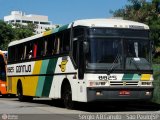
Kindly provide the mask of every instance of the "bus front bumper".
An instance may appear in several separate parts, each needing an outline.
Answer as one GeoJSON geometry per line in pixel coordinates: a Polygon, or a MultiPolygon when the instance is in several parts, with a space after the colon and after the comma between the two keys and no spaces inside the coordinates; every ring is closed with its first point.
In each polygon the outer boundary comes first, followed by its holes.
{"type": "Polygon", "coordinates": [[[153,94],[153,88],[152,86],[148,87],[133,87],[129,86],[131,87],[88,87],[87,90],[87,100],[88,102],[101,101],[123,101],[128,100],[126,101],[132,100],[130,101],[135,100],[139,100],[141,101],[146,100],[150,100],[152,98],[153,94]]]}

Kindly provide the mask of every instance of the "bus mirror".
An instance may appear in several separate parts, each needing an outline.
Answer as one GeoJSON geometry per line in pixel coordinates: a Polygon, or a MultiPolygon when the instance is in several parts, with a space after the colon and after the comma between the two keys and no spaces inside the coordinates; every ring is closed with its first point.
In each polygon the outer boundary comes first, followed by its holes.
{"type": "Polygon", "coordinates": [[[89,46],[88,42],[84,41],[86,42],[83,42],[83,51],[84,53],[88,53],[89,51],[89,46]]]}

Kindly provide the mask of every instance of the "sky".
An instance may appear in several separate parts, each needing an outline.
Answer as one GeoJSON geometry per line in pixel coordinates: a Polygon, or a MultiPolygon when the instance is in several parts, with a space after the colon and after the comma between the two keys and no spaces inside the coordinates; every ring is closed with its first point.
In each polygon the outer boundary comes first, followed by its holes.
{"type": "Polygon", "coordinates": [[[49,20],[50,21],[51,21],[55,24],[66,24],[71,22],[75,20],[81,19],[100,18],[108,18],[113,16],[110,13],[111,10],[116,10],[123,7],[128,3],[127,0],[0,0],[0,19],[2,19],[5,17],[3,16],[9,15],[11,11],[21,11],[26,13],[27,14],[33,14],[44,15],[48,16],[49,20]]]}

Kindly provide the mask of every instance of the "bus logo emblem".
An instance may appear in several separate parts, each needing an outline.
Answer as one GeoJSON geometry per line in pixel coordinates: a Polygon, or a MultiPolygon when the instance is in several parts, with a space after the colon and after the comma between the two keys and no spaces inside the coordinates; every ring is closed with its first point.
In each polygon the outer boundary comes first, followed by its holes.
{"type": "Polygon", "coordinates": [[[60,67],[62,72],[65,72],[66,68],[66,63],[67,65],[68,60],[62,60],[61,64],[58,66],[60,67]]]}

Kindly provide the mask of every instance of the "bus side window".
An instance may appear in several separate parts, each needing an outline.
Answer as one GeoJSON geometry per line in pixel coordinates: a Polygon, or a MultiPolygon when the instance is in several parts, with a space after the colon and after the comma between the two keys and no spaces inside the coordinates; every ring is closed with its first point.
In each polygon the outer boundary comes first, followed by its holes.
{"type": "MultiPolygon", "coordinates": [[[[15,47],[15,53],[19,53],[18,47],[15,47]]],[[[17,60],[18,62],[18,54],[15,54],[15,58],[14,56],[16,62],[17,60]]]]}
{"type": "Polygon", "coordinates": [[[54,46],[55,36],[53,35],[49,35],[47,38],[47,42],[46,45],[47,43],[46,47],[47,51],[46,49],[46,55],[49,56],[53,54],[54,52],[54,46]]]}
{"type": "Polygon", "coordinates": [[[57,37],[56,40],[57,41],[57,45],[56,54],[59,54],[61,51],[60,52],[61,48],[60,44],[61,42],[59,37],[57,37]]]}
{"type": "Polygon", "coordinates": [[[67,31],[64,31],[62,42],[63,50],[64,53],[69,52],[70,46],[70,30],[65,30],[67,31]]]}
{"type": "Polygon", "coordinates": [[[41,38],[37,40],[37,57],[41,57],[45,55],[45,49],[44,51],[45,47],[44,48],[45,44],[45,38],[41,38]]]}
{"type": "Polygon", "coordinates": [[[15,47],[13,46],[11,47],[9,47],[8,50],[8,61],[10,62],[11,61],[15,61],[15,47]]]}
{"type": "Polygon", "coordinates": [[[48,44],[46,40],[44,42],[44,52],[43,56],[46,56],[47,52],[47,46],[48,44]]]}
{"type": "Polygon", "coordinates": [[[33,53],[32,49],[33,49],[32,43],[28,43],[26,46],[26,59],[31,59],[33,55],[33,53]]]}
{"type": "Polygon", "coordinates": [[[77,45],[78,47],[78,40],[74,41],[73,42],[73,58],[76,64],[77,66],[78,64],[78,53],[77,55],[78,50],[77,45]]]}
{"type": "Polygon", "coordinates": [[[78,39],[74,39],[75,38],[77,38],[83,35],[84,35],[84,28],[81,28],[77,27],[79,28],[74,28],[73,32],[73,47],[72,45],[73,49],[72,47],[73,53],[72,51],[73,55],[72,53],[73,57],[73,58],[75,62],[77,66],[78,64],[78,56],[77,51],[78,53],[78,47],[77,49],[78,45],[78,39]]]}
{"type": "Polygon", "coordinates": [[[18,55],[17,58],[18,62],[20,59],[20,61],[24,59],[24,44],[20,45],[19,45],[15,48],[17,48],[17,52],[18,52],[20,53],[16,55],[18,55]]]}
{"type": "Polygon", "coordinates": [[[24,59],[26,59],[26,57],[27,45],[25,45],[24,48],[24,59]]]}
{"type": "Polygon", "coordinates": [[[60,39],[57,35],[55,38],[54,45],[54,51],[53,49],[52,54],[59,54],[60,52],[60,39]]]}

